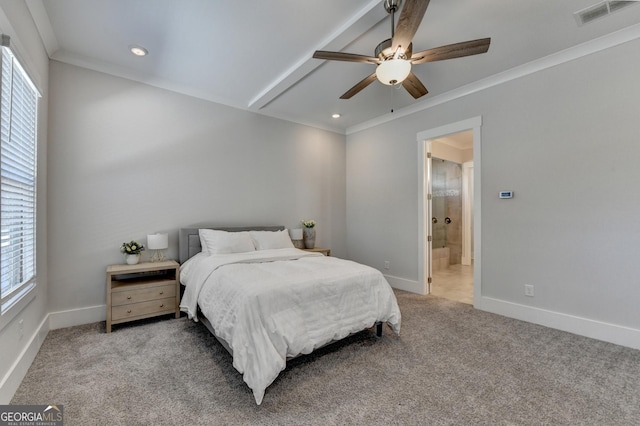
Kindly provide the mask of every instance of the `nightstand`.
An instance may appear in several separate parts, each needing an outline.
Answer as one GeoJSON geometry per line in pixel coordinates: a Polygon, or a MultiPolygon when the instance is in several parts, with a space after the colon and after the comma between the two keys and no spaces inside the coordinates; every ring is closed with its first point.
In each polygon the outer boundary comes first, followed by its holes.
{"type": "Polygon", "coordinates": [[[314,248],[312,249],[301,249],[303,250],[311,252],[317,252],[322,253],[326,256],[330,256],[331,254],[331,250],[326,248],[314,248]]]}
{"type": "Polygon", "coordinates": [[[179,302],[180,296],[179,265],[175,260],[153,263],[149,262],[132,265],[109,265],[106,270],[107,311],[106,316],[106,332],[110,333],[113,324],[117,324],[135,320],[174,313],[176,318],[180,318],[179,302]]]}

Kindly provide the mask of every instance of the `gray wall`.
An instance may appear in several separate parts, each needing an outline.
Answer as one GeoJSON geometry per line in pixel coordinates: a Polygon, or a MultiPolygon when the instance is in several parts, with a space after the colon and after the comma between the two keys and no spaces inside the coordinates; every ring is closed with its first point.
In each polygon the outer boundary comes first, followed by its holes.
{"type": "Polygon", "coordinates": [[[55,327],[75,322],[83,315],[96,320],[104,318],[105,290],[105,269],[108,264],[124,262],[119,250],[122,242],[134,239],[146,244],[146,234],[160,231],[170,233],[169,258],[177,258],[177,234],[180,227],[204,223],[226,225],[281,224],[291,228],[300,227],[300,219],[317,220],[317,246],[330,248],[338,257],[346,254],[345,184],[346,168],[345,136],[215,104],[131,81],[52,61],[50,76],[49,179],[50,307],[55,327]]]}
{"type": "Polygon", "coordinates": [[[417,133],[473,117],[482,116],[481,177],[481,302],[479,307],[595,337],[608,339],[607,332],[620,333],[612,340],[640,348],[640,288],[638,275],[640,187],[638,114],[640,110],[639,39],[508,82],[347,136],[347,243],[350,258],[382,269],[384,260],[392,262],[388,275],[393,279],[418,282],[418,186],[417,133]],[[499,190],[515,190],[516,197],[509,201],[497,199],[499,190]],[[523,284],[535,285],[535,298],[524,297],[523,284]]]}

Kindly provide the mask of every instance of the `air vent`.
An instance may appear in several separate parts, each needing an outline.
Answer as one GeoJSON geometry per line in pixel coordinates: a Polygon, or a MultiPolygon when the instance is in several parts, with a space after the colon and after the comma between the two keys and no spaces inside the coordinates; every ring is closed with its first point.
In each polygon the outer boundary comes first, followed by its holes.
{"type": "Polygon", "coordinates": [[[634,1],[612,0],[605,0],[587,8],[581,10],[574,13],[574,15],[579,26],[580,26],[613,13],[628,6],[640,3],[636,0],[634,1]]]}

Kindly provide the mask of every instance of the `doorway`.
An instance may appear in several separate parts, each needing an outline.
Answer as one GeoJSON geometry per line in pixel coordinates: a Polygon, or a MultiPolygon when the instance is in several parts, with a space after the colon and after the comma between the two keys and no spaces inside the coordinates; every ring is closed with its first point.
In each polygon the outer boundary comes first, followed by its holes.
{"type": "Polygon", "coordinates": [[[448,299],[473,305],[473,260],[469,246],[472,223],[464,218],[472,217],[473,199],[472,194],[469,190],[472,186],[473,180],[468,172],[473,166],[472,131],[466,131],[431,141],[431,215],[432,226],[431,255],[432,273],[431,294],[448,299]]]}
{"type": "Polygon", "coordinates": [[[478,308],[481,293],[480,250],[480,139],[481,116],[418,133],[418,141],[420,177],[419,192],[419,273],[424,295],[430,293],[465,303],[471,303],[478,308]]]}

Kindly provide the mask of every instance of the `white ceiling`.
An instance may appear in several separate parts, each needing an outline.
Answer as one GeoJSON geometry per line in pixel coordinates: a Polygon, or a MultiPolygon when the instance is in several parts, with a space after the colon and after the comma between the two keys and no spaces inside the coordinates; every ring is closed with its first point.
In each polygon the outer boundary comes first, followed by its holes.
{"type": "Polygon", "coordinates": [[[634,5],[586,25],[578,26],[573,13],[599,2],[595,0],[432,0],[413,40],[414,52],[453,43],[491,36],[491,47],[486,54],[413,66],[413,70],[429,90],[429,94],[415,101],[406,91],[375,82],[349,100],[339,100],[340,95],[375,70],[374,65],[312,59],[314,50],[334,50],[373,56],[376,44],[390,37],[391,23],[381,0],[247,0],[243,1],[199,0],[26,0],[41,34],[50,58],[239,108],[343,133],[363,124],[389,115],[392,109],[396,112],[418,107],[432,98],[521,65],[640,23],[640,6],[634,5]],[[150,53],[145,57],[134,57],[127,47],[133,44],[144,46],[150,53]],[[335,111],[343,115],[339,120],[330,118],[335,111]]]}

